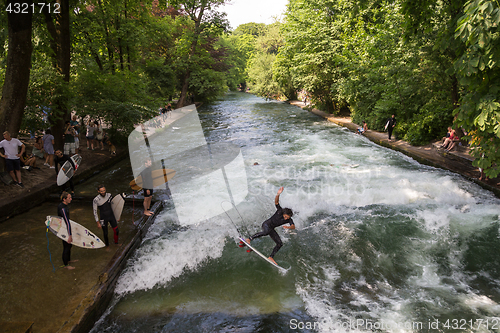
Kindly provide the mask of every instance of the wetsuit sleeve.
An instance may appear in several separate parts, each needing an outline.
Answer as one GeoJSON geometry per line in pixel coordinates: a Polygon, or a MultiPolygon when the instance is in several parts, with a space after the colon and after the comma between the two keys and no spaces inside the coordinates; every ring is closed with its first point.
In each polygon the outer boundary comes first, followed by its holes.
{"type": "Polygon", "coordinates": [[[93,201],[93,212],[95,219],[96,222],[100,221],[99,220],[98,213],[97,215],[97,210],[98,206],[97,205],[97,201],[98,197],[95,197],[93,201]]]}
{"type": "Polygon", "coordinates": [[[277,210],[279,211],[283,209],[282,208],[279,203],[275,205],[277,210]]]}
{"type": "Polygon", "coordinates": [[[289,226],[290,224],[290,226],[294,225],[293,219],[290,218],[289,226]]]}
{"type": "Polygon", "coordinates": [[[70,221],[68,215],[67,208],[63,208],[62,211],[62,217],[65,222],[67,228],[68,234],[68,235],[72,236],[72,233],[70,221]]]}

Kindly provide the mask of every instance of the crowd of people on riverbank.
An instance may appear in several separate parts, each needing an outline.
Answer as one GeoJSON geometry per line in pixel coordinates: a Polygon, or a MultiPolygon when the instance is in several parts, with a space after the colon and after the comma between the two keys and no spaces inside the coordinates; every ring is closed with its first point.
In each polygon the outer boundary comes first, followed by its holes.
{"type": "MultiPolygon", "coordinates": [[[[86,149],[92,151],[99,150],[103,151],[107,149],[111,155],[116,155],[116,146],[111,142],[103,124],[99,119],[93,119],[89,116],[81,118],[79,122],[77,116],[73,115],[71,120],[65,122],[63,134],[63,140],[64,144],[59,151],[54,147],[56,143],[56,139],[51,129],[47,129],[42,133],[37,135],[30,132],[31,138],[35,142],[29,142],[30,139],[21,141],[20,139],[14,137],[8,132],[3,133],[3,140],[0,146],[4,151],[3,155],[0,148],[0,156],[6,160],[6,170],[9,176],[0,173],[0,177],[5,184],[12,184],[24,188],[21,172],[22,169],[29,171],[36,169],[40,169],[39,165],[43,162],[43,166],[53,169],[58,172],[58,166],[62,165],[61,161],[68,160],[71,155],[79,154],[81,149],[86,149]]],[[[163,119],[167,118],[170,114],[172,110],[171,103],[166,103],[164,107],[160,108],[159,112],[163,119]]],[[[71,186],[71,192],[75,191],[71,186]]],[[[48,117],[44,119],[48,121],[48,117]]]]}
{"type": "Polygon", "coordinates": [[[88,116],[82,127],[75,114],[71,120],[65,122],[63,134],[63,143],[62,149],[55,149],[55,138],[50,128],[46,130],[41,134],[37,135],[32,135],[32,138],[20,139],[14,137],[7,131],[3,133],[3,139],[0,145],[4,152],[0,154],[5,160],[5,169],[9,176],[5,173],[0,176],[2,180],[6,185],[13,184],[24,189],[21,170],[31,171],[35,169],[40,169],[41,164],[50,169],[55,169],[56,175],[59,170],[58,166],[62,166],[61,159],[80,153],[82,148],[86,146],[80,141],[83,133],[85,136],[87,150],[103,150],[108,149],[111,155],[116,155],[116,148],[111,142],[100,121],[92,119],[88,116]]]}

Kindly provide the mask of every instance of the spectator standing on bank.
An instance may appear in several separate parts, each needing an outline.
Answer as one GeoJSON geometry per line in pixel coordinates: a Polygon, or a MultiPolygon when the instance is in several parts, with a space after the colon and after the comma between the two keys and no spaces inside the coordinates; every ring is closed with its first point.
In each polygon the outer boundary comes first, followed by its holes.
{"type": "Polygon", "coordinates": [[[103,137],[104,139],[104,132],[102,127],[97,120],[94,123],[96,127],[95,128],[95,132],[96,148],[100,148],[98,147],[101,146],[101,150],[104,150],[103,137]]]}
{"type": "Polygon", "coordinates": [[[95,129],[94,124],[91,120],[90,117],[87,124],[86,140],[87,138],[87,149],[91,149],[94,150],[94,133],[95,129]]]}
{"type": "Polygon", "coordinates": [[[43,141],[43,148],[45,152],[45,161],[44,165],[51,167],[49,168],[54,168],[54,148],[53,146],[55,142],[54,137],[51,133],[51,129],[47,129],[45,134],[42,139],[43,141]]]}
{"type": "Polygon", "coordinates": [[[6,159],[6,168],[12,178],[17,185],[21,187],[25,187],[22,183],[21,177],[20,164],[20,158],[25,151],[25,146],[21,141],[16,138],[12,138],[9,132],[5,131],[3,134],[4,139],[0,143],[0,147],[4,149],[5,154],[0,154],[0,156],[6,159]],[[21,152],[19,153],[18,147],[21,147],[21,152]]]}
{"type": "Polygon", "coordinates": [[[396,119],[394,114],[392,114],[391,118],[388,119],[386,126],[386,128],[388,132],[388,137],[389,141],[392,141],[391,137],[392,135],[393,130],[396,124],[396,119]]]}
{"type": "Polygon", "coordinates": [[[75,114],[72,118],[72,119],[70,122],[71,126],[73,126],[75,133],[74,139],[75,147],[75,153],[78,154],[79,152],[79,140],[80,126],[76,116],[75,114]]]}
{"type": "Polygon", "coordinates": [[[64,143],[64,153],[69,155],[70,154],[75,154],[75,132],[69,121],[65,122],[64,143]]]}
{"type": "Polygon", "coordinates": [[[160,108],[160,114],[166,114],[167,112],[167,105],[164,106],[166,107],[160,108]]]}

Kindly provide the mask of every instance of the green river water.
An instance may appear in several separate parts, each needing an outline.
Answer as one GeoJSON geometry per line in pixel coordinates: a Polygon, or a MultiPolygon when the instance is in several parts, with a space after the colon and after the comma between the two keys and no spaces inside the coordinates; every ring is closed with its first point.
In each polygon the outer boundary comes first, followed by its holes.
{"type": "MultiPolygon", "coordinates": [[[[192,223],[184,223],[177,203],[161,212],[148,234],[120,277],[110,307],[94,327],[93,332],[413,332],[464,331],[483,332],[500,331],[500,290],[498,285],[500,269],[499,200],[492,194],[456,174],[422,165],[399,153],[376,145],[368,140],[296,107],[276,101],[269,102],[249,94],[229,93],[222,100],[201,107],[198,112],[206,142],[228,142],[240,148],[248,193],[236,206],[243,220],[233,211],[230,219],[224,214],[203,217],[192,223]],[[254,254],[238,247],[236,227],[245,234],[259,232],[261,223],[275,212],[274,197],[280,185],[286,187],[280,199],[283,207],[293,208],[296,229],[293,233],[278,229],[284,245],[274,259],[288,271],[282,273],[254,254]]],[[[185,190],[186,196],[196,199],[197,208],[182,214],[202,214],[209,211],[217,194],[203,185],[185,190]]],[[[251,242],[267,256],[275,245],[268,236],[251,242]]],[[[121,172],[132,173],[125,163],[115,169],[117,185],[124,177],[121,172]]],[[[155,199],[168,199],[163,190],[156,190],[155,199]]]]}

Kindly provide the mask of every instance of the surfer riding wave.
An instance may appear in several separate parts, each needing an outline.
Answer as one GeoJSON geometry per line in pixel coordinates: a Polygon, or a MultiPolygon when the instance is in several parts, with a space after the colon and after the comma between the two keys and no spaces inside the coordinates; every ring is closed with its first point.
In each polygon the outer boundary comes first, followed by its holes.
{"type": "Polygon", "coordinates": [[[289,226],[284,226],[285,229],[295,229],[294,223],[291,217],[293,216],[293,211],[289,208],[282,208],[279,203],[279,197],[285,188],[281,187],[278,191],[275,200],[275,205],[277,210],[274,215],[262,223],[262,232],[257,233],[251,236],[246,240],[250,245],[250,241],[256,238],[269,235],[276,245],[268,259],[277,264],[274,260],[274,256],[279,250],[283,245],[282,241],[278,234],[274,229],[279,226],[289,223],[289,226]]]}

